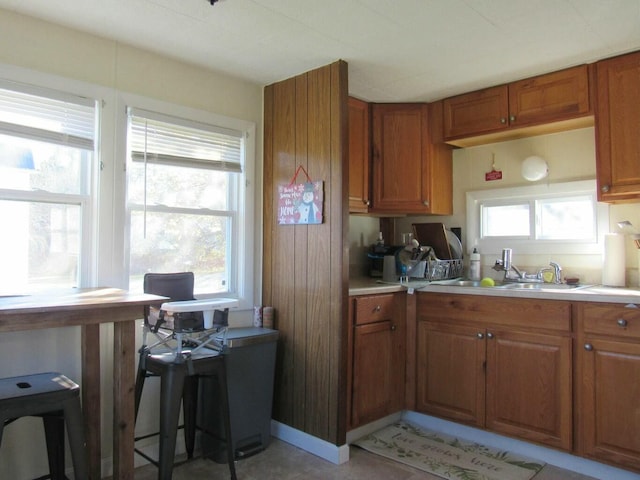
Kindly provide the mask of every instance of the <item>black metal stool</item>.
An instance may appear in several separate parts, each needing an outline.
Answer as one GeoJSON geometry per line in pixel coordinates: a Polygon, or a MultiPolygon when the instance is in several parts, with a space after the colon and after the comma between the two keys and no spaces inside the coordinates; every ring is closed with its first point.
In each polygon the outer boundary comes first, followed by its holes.
{"type": "Polygon", "coordinates": [[[73,464],[75,480],[86,480],[88,476],[82,413],[79,394],[79,386],[67,377],[57,372],[44,373],[0,379],[0,445],[4,427],[18,418],[28,416],[42,416],[45,432],[50,473],[50,479],[65,480],[64,433],[66,423],[73,464]]]}
{"type": "MultiPolygon", "coordinates": [[[[222,392],[220,406],[223,418],[226,439],[231,439],[231,431],[227,388],[225,359],[223,354],[199,358],[186,358],[176,361],[173,354],[159,355],[148,354],[144,359],[143,374],[138,377],[136,388],[141,393],[147,372],[161,377],[160,408],[159,457],[157,462],[136,448],[136,452],[157,466],[159,470],[158,480],[170,480],[172,476],[181,403],[184,403],[184,422],[186,446],[187,451],[193,452],[197,414],[198,382],[201,377],[215,377],[222,392]]],[[[232,480],[236,480],[236,476],[233,449],[227,448],[229,469],[232,480]]]]}

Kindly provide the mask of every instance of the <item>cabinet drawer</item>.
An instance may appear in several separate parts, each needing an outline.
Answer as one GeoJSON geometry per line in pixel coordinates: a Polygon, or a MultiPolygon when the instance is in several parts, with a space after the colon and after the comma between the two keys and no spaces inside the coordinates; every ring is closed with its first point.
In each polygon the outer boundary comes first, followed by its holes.
{"type": "Polygon", "coordinates": [[[393,318],[394,306],[394,294],[385,294],[383,295],[377,295],[357,297],[355,299],[355,325],[376,322],[393,318]]]}
{"type": "Polygon", "coordinates": [[[523,298],[514,298],[474,295],[425,293],[418,293],[417,314],[418,320],[446,321],[457,320],[467,322],[505,326],[536,330],[549,330],[567,333],[571,331],[571,302],[552,300],[542,300],[523,298]]]}
{"type": "Polygon", "coordinates": [[[583,330],[585,333],[605,335],[610,335],[629,338],[636,338],[640,339],[640,309],[636,306],[631,307],[611,304],[596,305],[592,304],[582,306],[583,318],[583,330]]]}

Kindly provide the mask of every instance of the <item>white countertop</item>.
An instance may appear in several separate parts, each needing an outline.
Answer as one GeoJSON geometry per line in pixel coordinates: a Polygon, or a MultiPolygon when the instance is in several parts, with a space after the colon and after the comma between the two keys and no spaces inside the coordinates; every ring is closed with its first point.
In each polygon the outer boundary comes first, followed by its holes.
{"type": "Polygon", "coordinates": [[[609,287],[597,285],[564,290],[542,291],[531,289],[514,289],[490,287],[465,287],[442,284],[417,280],[412,280],[407,284],[396,284],[384,283],[377,279],[361,277],[363,278],[351,278],[349,285],[349,296],[407,291],[411,293],[416,291],[421,292],[493,296],[517,298],[537,298],[555,300],[600,302],[611,303],[629,303],[640,304],[640,288],[609,287]]]}

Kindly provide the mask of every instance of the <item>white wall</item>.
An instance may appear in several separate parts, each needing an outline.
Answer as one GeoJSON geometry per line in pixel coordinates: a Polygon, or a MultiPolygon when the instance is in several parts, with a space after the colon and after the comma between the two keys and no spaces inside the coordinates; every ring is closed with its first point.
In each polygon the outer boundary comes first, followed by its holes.
{"type": "MultiPolygon", "coordinates": [[[[69,78],[71,83],[100,86],[103,91],[126,92],[255,123],[257,127],[255,192],[256,226],[262,224],[262,86],[109,40],[41,21],[0,9],[0,65],[0,71],[23,78],[51,78],[61,85],[69,78]]],[[[62,371],[76,381],[80,379],[79,346],[79,328],[0,334],[0,377],[55,370],[62,371]]],[[[0,450],[0,478],[25,479],[44,475],[47,471],[43,434],[38,421],[26,419],[7,427],[0,450]]],[[[107,163],[101,186],[103,190],[101,209],[111,214],[100,226],[101,255],[95,285],[122,287],[123,277],[121,255],[116,252],[118,240],[110,234],[120,219],[118,196],[123,194],[122,176],[112,167],[116,162],[107,163]]],[[[106,473],[110,473],[111,438],[111,386],[112,344],[110,327],[102,327],[103,399],[103,456],[106,473]]],[[[255,267],[254,302],[261,302],[262,255],[257,252],[254,259],[255,267]]],[[[251,311],[233,316],[231,323],[238,326],[251,323],[251,311]]],[[[114,146],[109,143],[101,146],[106,157],[115,158],[114,146]]],[[[255,251],[261,252],[261,228],[257,227],[255,251]]],[[[142,417],[141,423],[148,423],[151,419],[142,417]]]]}

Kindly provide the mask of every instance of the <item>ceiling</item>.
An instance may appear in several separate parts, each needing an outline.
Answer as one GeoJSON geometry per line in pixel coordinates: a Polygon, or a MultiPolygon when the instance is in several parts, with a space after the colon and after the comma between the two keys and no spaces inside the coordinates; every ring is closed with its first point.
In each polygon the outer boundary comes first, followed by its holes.
{"type": "Polygon", "coordinates": [[[341,59],[349,63],[349,94],[374,102],[429,101],[635,50],[640,50],[640,0],[220,0],[212,6],[207,0],[0,0],[0,7],[102,36],[265,85],[287,78],[341,59]]]}

